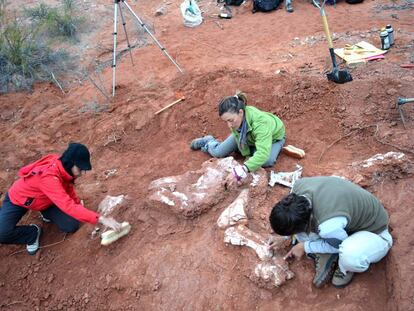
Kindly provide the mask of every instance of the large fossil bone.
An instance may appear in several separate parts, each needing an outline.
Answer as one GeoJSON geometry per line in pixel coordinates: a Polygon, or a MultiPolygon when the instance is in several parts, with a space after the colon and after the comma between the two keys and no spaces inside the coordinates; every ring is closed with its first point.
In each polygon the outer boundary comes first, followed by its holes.
{"type": "Polygon", "coordinates": [[[181,175],[161,178],[153,181],[149,187],[151,194],[149,198],[152,204],[159,203],[164,206],[166,205],[175,212],[186,217],[195,217],[218,203],[224,198],[226,191],[225,186],[226,178],[233,168],[238,163],[231,157],[220,159],[211,159],[203,163],[200,170],[187,172],[181,175]]]}
{"type": "Polygon", "coordinates": [[[390,152],[383,154],[377,154],[366,160],[354,162],[346,168],[336,172],[335,175],[343,176],[363,187],[368,187],[379,183],[385,179],[390,179],[392,180],[406,177],[412,175],[414,172],[414,167],[405,154],[400,152],[390,152]]]}
{"type": "Polygon", "coordinates": [[[243,225],[239,225],[235,227],[231,227],[225,230],[224,242],[234,245],[243,246],[247,246],[253,249],[261,260],[266,260],[271,259],[273,255],[272,251],[268,249],[267,244],[264,238],[258,234],[252,231],[243,225]]]}
{"type": "Polygon", "coordinates": [[[243,189],[240,193],[238,197],[225,209],[217,221],[217,225],[221,228],[226,228],[233,225],[238,224],[247,224],[247,217],[245,212],[245,208],[248,203],[249,189],[243,189]]]}
{"type": "Polygon", "coordinates": [[[283,236],[273,236],[271,241],[274,249],[270,250],[268,248],[269,243],[259,234],[252,231],[243,225],[237,225],[239,226],[227,228],[225,232],[224,242],[234,245],[247,246],[251,248],[255,251],[261,262],[257,264],[250,278],[261,287],[269,288],[278,287],[285,283],[288,280],[294,277],[294,273],[289,270],[288,264],[279,253],[279,249],[284,248],[287,241],[283,236]]]}

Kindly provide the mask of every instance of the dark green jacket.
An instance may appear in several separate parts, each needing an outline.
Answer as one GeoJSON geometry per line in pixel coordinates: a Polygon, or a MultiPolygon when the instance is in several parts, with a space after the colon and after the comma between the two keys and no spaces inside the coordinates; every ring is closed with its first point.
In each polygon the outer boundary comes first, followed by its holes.
{"type": "Polygon", "coordinates": [[[278,117],[271,113],[262,111],[252,106],[245,106],[245,114],[248,128],[247,133],[247,145],[242,149],[240,146],[240,133],[232,129],[232,133],[235,137],[240,151],[243,156],[249,156],[251,153],[250,147],[255,147],[256,151],[252,157],[251,157],[244,163],[251,173],[261,167],[269,158],[271,151],[271,147],[273,143],[284,138],[285,136],[285,127],[282,121],[278,117]]]}
{"type": "Polygon", "coordinates": [[[347,218],[348,223],[345,229],[349,235],[358,231],[367,231],[379,234],[386,229],[388,225],[389,219],[388,215],[381,203],[374,195],[355,184],[349,181],[336,177],[320,176],[322,177],[313,177],[303,178],[296,181],[293,187],[292,192],[298,195],[305,195],[311,200],[313,208],[313,215],[312,232],[323,222],[334,217],[343,216],[347,218]]]}

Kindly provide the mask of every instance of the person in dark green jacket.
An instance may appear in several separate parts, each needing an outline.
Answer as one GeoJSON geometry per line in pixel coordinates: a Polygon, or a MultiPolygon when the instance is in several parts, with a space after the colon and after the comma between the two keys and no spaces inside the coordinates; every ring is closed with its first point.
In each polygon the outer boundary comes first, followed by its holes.
{"type": "Polygon", "coordinates": [[[321,287],[332,278],[332,284],[336,287],[345,287],[350,283],[355,273],[361,273],[367,270],[371,263],[376,263],[386,256],[394,241],[388,229],[389,216],[382,204],[374,195],[350,181],[337,177],[330,176],[303,177],[294,183],[291,193],[276,204],[273,208],[269,217],[270,224],[275,233],[284,236],[295,235],[298,242],[287,254],[284,258],[301,258],[305,253],[315,259],[316,271],[313,283],[316,287],[321,287]]]}
{"type": "Polygon", "coordinates": [[[237,177],[243,178],[249,172],[253,172],[262,167],[269,167],[274,165],[279,154],[285,142],[285,127],[282,121],[278,117],[271,113],[262,111],[252,106],[246,106],[247,99],[244,93],[238,93],[235,95],[226,97],[221,100],[218,106],[218,110],[220,118],[225,121],[230,129],[231,133],[222,143],[210,135],[195,139],[191,143],[190,147],[194,150],[201,150],[217,158],[222,158],[228,156],[233,152],[238,151],[244,156],[249,156],[242,166],[236,169],[237,177]]]}

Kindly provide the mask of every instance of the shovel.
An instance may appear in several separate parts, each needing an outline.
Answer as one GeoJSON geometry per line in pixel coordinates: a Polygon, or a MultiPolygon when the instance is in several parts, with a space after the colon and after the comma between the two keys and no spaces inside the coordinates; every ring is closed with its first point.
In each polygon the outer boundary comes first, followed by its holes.
{"type": "Polygon", "coordinates": [[[317,0],[313,0],[314,5],[319,8],[322,19],[325,35],[328,41],[330,55],[333,63],[333,68],[331,72],[327,73],[327,77],[329,81],[332,81],[340,84],[352,81],[352,77],[350,73],[346,70],[339,70],[336,62],[336,58],[334,52],[333,44],[328,25],[327,19],[324,8],[325,0],[322,5],[317,0]]]}
{"type": "Polygon", "coordinates": [[[397,97],[397,107],[399,111],[400,116],[403,123],[404,128],[406,129],[406,124],[404,116],[404,111],[403,113],[402,105],[406,104],[407,103],[414,102],[414,98],[403,98],[399,97],[398,99],[397,97]]]}

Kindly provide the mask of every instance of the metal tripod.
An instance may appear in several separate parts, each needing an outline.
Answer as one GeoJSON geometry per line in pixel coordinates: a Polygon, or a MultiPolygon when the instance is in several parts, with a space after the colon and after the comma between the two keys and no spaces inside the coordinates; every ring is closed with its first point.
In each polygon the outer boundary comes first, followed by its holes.
{"type": "Polygon", "coordinates": [[[113,33],[114,37],[113,60],[112,66],[113,70],[112,92],[112,96],[115,96],[116,67],[116,58],[117,32],[117,28],[118,8],[119,10],[122,21],[123,28],[126,38],[128,46],[128,49],[130,56],[132,64],[134,64],[132,58],[131,47],[128,36],[126,28],[126,24],[124,16],[121,5],[122,2],[128,10],[137,20],[141,26],[150,36],[160,49],[166,56],[176,67],[182,74],[184,72],[180,67],[168,53],[166,50],[149,30],[147,27],[131,8],[125,0],[114,0],[114,31],[113,33]]]}

